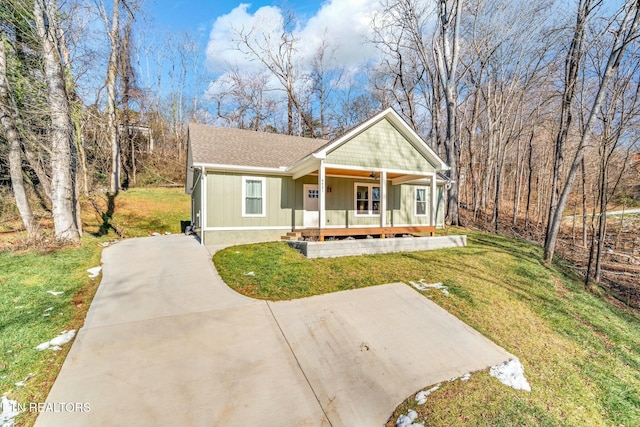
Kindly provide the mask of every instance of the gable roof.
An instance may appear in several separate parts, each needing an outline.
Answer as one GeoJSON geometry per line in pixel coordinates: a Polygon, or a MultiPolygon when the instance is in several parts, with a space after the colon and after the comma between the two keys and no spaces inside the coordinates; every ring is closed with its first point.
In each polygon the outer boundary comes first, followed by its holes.
{"type": "Polygon", "coordinates": [[[386,119],[394,126],[396,130],[404,136],[436,169],[443,170],[448,170],[449,168],[446,164],[394,109],[390,107],[373,117],[355,126],[333,140],[330,141],[313,154],[320,158],[324,158],[328,154],[355,137],[381,121],[386,119]]]}
{"type": "Polygon", "coordinates": [[[224,128],[198,124],[188,124],[188,166],[224,167],[286,171],[296,176],[308,169],[313,169],[320,159],[325,159],[328,154],[381,121],[387,119],[436,170],[444,171],[450,169],[446,164],[406,122],[393,108],[388,108],[375,116],[352,128],[332,140],[318,139],[229,128],[224,128]]]}
{"type": "Polygon", "coordinates": [[[228,165],[267,168],[287,168],[329,142],[323,139],[316,139],[255,131],[216,127],[199,124],[189,124],[189,148],[193,164],[212,165],[228,165]]]}

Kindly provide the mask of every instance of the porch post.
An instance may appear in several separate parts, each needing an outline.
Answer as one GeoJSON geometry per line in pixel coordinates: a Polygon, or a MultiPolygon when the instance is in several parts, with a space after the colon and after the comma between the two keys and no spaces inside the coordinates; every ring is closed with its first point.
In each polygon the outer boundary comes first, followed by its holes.
{"type": "MultiPolygon", "coordinates": [[[[386,227],[386,221],[387,199],[387,173],[384,169],[380,175],[380,227],[386,227]]],[[[380,236],[384,238],[384,233],[380,236]]]]}
{"type": "Polygon", "coordinates": [[[436,175],[435,171],[431,176],[431,180],[430,184],[431,188],[431,204],[430,221],[432,226],[436,226],[437,216],[436,212],[437,210],[437,192],[436,175]]]}
{"type": "Polygon", "coordinates": [[[323,232],[325,221],[325,217],[326,201],[325,197],[326,187],[326,174],[324,162],[325,161],[321,160],[320,165],[318,176],[318,184],[319,210],[318,214],[319,240],[324,242],[323,232]]]}

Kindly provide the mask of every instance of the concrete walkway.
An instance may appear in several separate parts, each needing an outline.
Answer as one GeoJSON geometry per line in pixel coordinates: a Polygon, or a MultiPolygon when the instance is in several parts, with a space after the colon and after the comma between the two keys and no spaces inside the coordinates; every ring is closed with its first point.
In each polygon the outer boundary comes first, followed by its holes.
{"type": "Polygon", "coordinates": [[[250,299],[235,293],[224,284],[213,267],[208,251],[188,236],[177,235],[126,240],[103,251],[103,278],[88,314],[46,402],[51,403],[87,403],[91,411],[41,412],[35,426],[249,426],[383,426],[396,406],[408,396],[429,385],[503,362],[512,356],[405,284],[385,285],[284,302],[268,302],[250,299]]]}

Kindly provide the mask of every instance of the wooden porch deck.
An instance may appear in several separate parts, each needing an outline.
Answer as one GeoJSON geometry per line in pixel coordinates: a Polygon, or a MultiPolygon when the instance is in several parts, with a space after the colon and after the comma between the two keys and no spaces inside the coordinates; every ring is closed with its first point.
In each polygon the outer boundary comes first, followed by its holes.
{"type": "Polygon", "coordinates": [[[429,233],[431,237],[435,235],[436,226],[401,226],[399,227],[380,227],[352,228],[296,229],[281,238],[284,240],[296,240],[300,237],[316,237],[320,241],[324,241],[326,237],[368,236],[366,235],[376,236],[384,239],[387,235],[429,233]]]}

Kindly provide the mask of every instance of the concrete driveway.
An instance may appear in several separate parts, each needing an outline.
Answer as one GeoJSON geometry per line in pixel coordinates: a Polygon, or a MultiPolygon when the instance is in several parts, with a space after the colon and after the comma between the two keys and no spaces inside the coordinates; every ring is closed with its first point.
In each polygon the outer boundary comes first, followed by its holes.
{"type": "Polygon", "coordinates": [[[391,284],[283,302],[267,302],[244,297],[227,288],[214,269],[208,251],[189,236],[176,235],[125,240],[103,251],[103,278],[83,326],[79,332],[46,402],[70,409],[62,403],[85,404],[80,410],[41,413],[35,426],[177,426],[382,426],[399,403],[424,387],[469,372],[480,370],[507,360],[512,356],[405,284],[391,284]]]}

